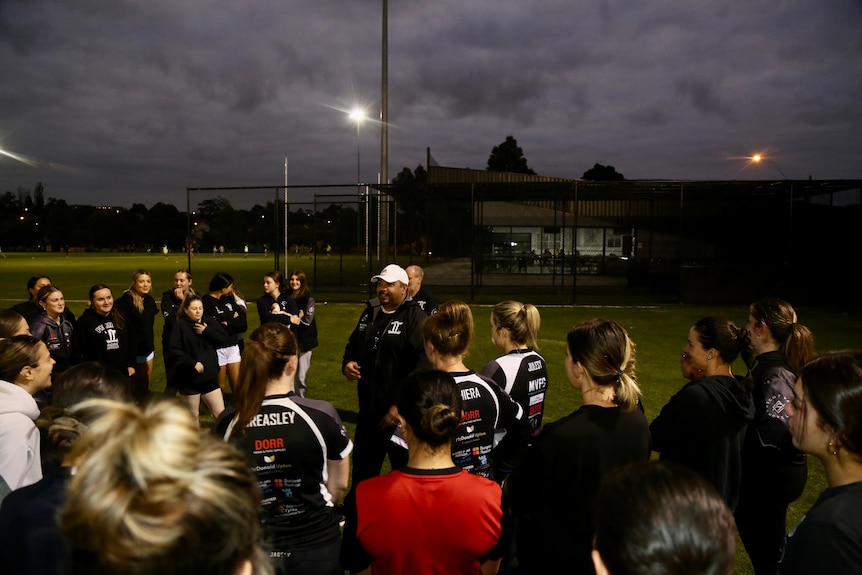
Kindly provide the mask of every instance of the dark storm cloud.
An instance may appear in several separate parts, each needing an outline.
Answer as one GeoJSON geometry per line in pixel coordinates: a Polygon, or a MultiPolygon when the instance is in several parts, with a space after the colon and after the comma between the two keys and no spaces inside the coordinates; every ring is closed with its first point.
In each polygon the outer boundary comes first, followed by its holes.
{"type": "MultiPolygon", "coordinates": [[[[577,177],[596,162],[613,165],[628,178],[774,178],[769,166],[747,167],[738,158],[765,149],[790,177],[857,178],[862,148],[857,135],[862,125],[862,3],[855,0],[797,0],[791,3],[732,0],[571,2],[562,0],[438,2],[389,2],[389,176],[424,163],[426,147],[444,165],[484,168],[490,149],[511,134],[516,137],[533,169],[542,174],[577,177]]],[[[380,1],[363,1],[91,0],[4,0],[0,7],[0,148],[29,157],[36,168],[0,155],[0,193],[43,181],[47,196],[88,203],[183,202],[186,186],[276,185],[283,181],[284,157],[290,158],[290,184],[350,183],[356,178],[356,130],[345,111],[362,102],[371,118],[378,117],[380,102],[380,1]]],[[[370,120],[360,130],[362,179],[374,181],[379,170],[379,126],[370,120]]]]}

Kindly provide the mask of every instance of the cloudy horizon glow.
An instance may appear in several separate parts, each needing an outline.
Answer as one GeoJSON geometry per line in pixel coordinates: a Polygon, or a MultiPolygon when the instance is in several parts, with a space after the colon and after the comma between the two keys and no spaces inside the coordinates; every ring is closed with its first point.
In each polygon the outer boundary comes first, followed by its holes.
{"type": "MultiPolygon", "coordinates": [[[[528,3],[439,0],[435,2],[389,2],[389,176],[424,163],[427,147],[440,165],[484,169],[491,149],[510,135],[516,138],[533,170],[546,176],[579,177],[595,163],[612,165],[628,179],[773,179],[781,173],[792,179],[860,179],[862,115],[862,1],[844,0],[651,2],[534,0],[528,3]],[[758,152],[771,161],[748,162],[758,152]]],[[[150,206],[159,201],[184,205],[186,187],[280,185],[288,157],[290,185],[349,184],[356,180],[356,128],[347,113],[362,104],[370,117],[379,118],[381,74],[381,2],[373,1],[297,0],[293,2],[204,0],[78,0],[6,0],[0,3],[0,149],[19,158],[0,153],[0,193],[43,184],[46,196],[77,203],[150,206]]],[[[375,182],[380,168],[380,129],[369,120],[360,131],[361,179],[375,182]]],[[[313,192],[290,191],[296,201],[310,201],[313,192]]],[[[251,203],[266,203],[272,193],[264,192],[251,203]]]]}

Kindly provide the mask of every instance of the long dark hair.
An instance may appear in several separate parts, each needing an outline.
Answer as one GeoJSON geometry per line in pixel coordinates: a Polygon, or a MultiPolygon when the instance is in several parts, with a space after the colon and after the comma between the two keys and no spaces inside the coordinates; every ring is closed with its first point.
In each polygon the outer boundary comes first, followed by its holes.
{"type": "Polygon", "coordinates": [[[679,464],[651,461],[630,464],[613,469],[605,476],[596,500],[596,525],[594,545],[609,572],[619,575],[630,575],[666,573],[694,573],[718,575],[729,575],[733,572],[736,546],[734,516],[716,490],[702,477],[690,469],[679,464]]]}
{"type": "MultiPolygon", "coordinates": [[[[123,329],[125,325],[125,319],[118,309],[115,301],[109,314],[115,326],[119,329],[123,329]]],[[[113,298],[113,294],[111,288],[105,284],[100,283],[92,285],[90,289],[89,288],[88,297],[91,309],[95,292],[105,289],[110,290],[113,298]]]]}
{"type": "Polygon", "coordinates": [[[800,375],[804,388],[805,396],[817,413],[820,427],[827,427],[835,434],[839,448],[845,449],[858,458],[862,457],[862,350],[844,350],[825,353],[816,357],[803,368],[800,375]]]}
{"type": "Polygon", "coordinates": [[[749,310],[750,315],[758,324],[765,325],[776,342],[794,374],[799,374],[803,367],[816,355],[813,335],[807,327],[798,323],[796,311],[788,302],[777,298],[767,298],[751,304],[749,310]]]}
{"type": "Polygon", "coordinates": [[[297,269],[292,272],[291,276],[295,276],[300,283],[300,287],[298,290],[298,294],[293,297],[296,299],[305,296],[309,296],[310,292],[308,288],[306,275],[304,271],[300,269],[297,269]]]}
{"type": "Polygon", "coordinates": [[[713,316],[701,318],[693,327],[699,336],[699,341],[704,349],[715,349],[724,363],[732,364],[742,351],[747,349],[749,345],[749,339],[746,330],[738,327],[731,321],[725,318],[713,316]]]}
{"type": "Polygon", "coordinates": [[[291,358],[298,355],[298,346],[295,338],[287,326],[274,322],[268,322],[254,330],[245,344],[240,365],[240,376],[234,387],[233,401],[237,411],[237,422],[232,433],[242,433],[251,419],[256,415],[266,395],[267,382],[280,377],[291,358]]]}
{"type": "Polygon", "coordinates": [[[268,277],[272,279],[277,284],[280,294],[289,293],[291,292],[288,285],[286,288],[283,275],[277,270],[274,270],[264,274],[264,277],[268,277]]]}

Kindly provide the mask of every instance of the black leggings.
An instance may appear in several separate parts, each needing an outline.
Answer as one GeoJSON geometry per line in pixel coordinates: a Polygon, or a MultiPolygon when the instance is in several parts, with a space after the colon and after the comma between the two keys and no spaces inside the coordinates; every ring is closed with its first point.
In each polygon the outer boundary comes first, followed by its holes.
{"type": "Polygon", "coordinates": [[[756,575],[776,575],[782,553],[786,531],[786,512],[789,504],[799,498],[803,491],[807,480],[807,467],[804,463],[796,464],[785,463],[769,465],[761,463],[743,466],[743,476],[738,504],[735,511],[735,517],[740,537],[751,560],[756,575]]]}

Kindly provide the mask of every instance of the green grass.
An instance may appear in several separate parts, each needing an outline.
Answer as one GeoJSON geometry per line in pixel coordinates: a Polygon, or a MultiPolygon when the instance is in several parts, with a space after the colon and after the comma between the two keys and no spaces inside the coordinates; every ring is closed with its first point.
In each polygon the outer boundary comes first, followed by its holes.
{"type": "MultiPolygon", "coordinates": [[[[678,358],[691,325],[700,318],[709,315],[723,315],[743,326],[747,319],[747,307],[654,306],[632,307],[541,306],[540,351],[548,362],[549,378],[545,421],[557,420],[579,407],[579,395],[570,387],[563,370],[566,332],[577,322],[599,316],[616,320],[628,330],[637,347],[637,375],[648,420],[655,417],[668,398],[683,385],[678,366],[678,358]]],[[[309,378],[309,396],[331,401],[339,410],[352,437],[356,419],[356,387],[345,380],[340,371],[341,357],[346,340],[363,308],[362,304],[367,288],[367,270],[362,258],[333,257],[317,259],[321,290],[315,289],[320,345],[314,352],[309,378]]],[[[47,274],[63,290],[71,309],[78,315],[83,311],[88,287],[97,281],[111,285],[117,297],[128,284],[134,270],[143,266],[153,274],[155,297],[170,288],[174,270],[187,264],[183,255],[171,254],[167,261],[159,254],[72,254],[68,257],[56,254],[7,254],[7,259],[0,259],[0,306],[6,307],[24,299],[26,280],[30,275],[47,274]]],[[[222,270],[231,273],[253,309],[249,315],[249,331],[259,324],[253,302],[261,293],[261,276],[272,268],[274,260],[255,254],[244,260],[240,254],[217,258],[205,253],[196,257],[193,264],[197,288],[204,288],[215,271],[222,270]]],[[[825,307],[797,309],[800,321],[814,332],[818,351],[862,347],[862,310],[825,307]]],[[[466,363],[477,371],[498,354],[490,339],[489,322],[490,306],[473,305],[477,334],[466,363]]],[[[826,485],[820,462],[811,458],[808,484],[802,497],[790,507],[788,527],[797,523],[826,485]]],[[[159,391],[165,384],[161,353],[158,349],[152,388],[159,391]]],[[[290,268],[301,267],[309,274],[315,262],[291,255],[290,268]]],[[[739,548],[736,573],[752,573],[745,552],[739,548]]],[[[529,295],[518,288],[511,293],[500,293],[499,299],[513,298],[531,302],[529,295]]],[[[160,337],[161,321],[157,319],[156,338],[160,337]]],[[[745,373],[740,362],[737,373],[745,373]]]]}

